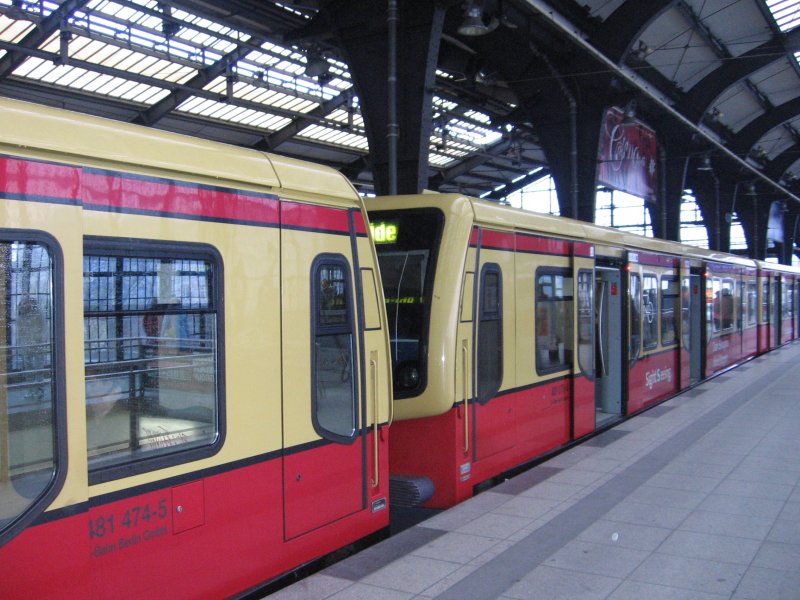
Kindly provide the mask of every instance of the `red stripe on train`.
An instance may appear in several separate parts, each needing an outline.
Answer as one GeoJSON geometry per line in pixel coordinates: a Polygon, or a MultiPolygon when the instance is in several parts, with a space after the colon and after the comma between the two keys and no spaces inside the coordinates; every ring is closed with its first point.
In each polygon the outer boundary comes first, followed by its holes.
{"type": "Polygon", "coordinates": [[[269,224],[278,224],[278,198],[250,195],[246,193],[183,184],[179,185],[172,183],[151,179],[130,178],[85,171],[82,175],[82,193],[84,204],[89,206],[157,213],[174,214],[237,221],[245,221],[269,224]]]}
{"type": "Polygon", "coordinates": [[[517,251],[561,255],[569,255],[570,242],[565,241],[535,236],[521,235],[517,235],[517,251]]]}
{"type": "Polygon", "coordinates": [[[11,195],[22,195],[47,199],[51,198],[55,200],[78,200],[80,196],[81,170],[76,167],[4,157],[0,157],[0,192],[11,195]]]}
{"type": "MultiPolygon", "coordinates": [[[[348,210],[282,201],[276,197],[149,178],[84,170],[79,167],[29,160],[5,157],[0,159],[0,191],[7,194],[56,200],[72,200],[90,207],[124,211],[132,211],[276,225],[349,233],[348,210]]],[[[366,228],[362,214],[356,213],[355,233],[365,235],[366,228]]]]}

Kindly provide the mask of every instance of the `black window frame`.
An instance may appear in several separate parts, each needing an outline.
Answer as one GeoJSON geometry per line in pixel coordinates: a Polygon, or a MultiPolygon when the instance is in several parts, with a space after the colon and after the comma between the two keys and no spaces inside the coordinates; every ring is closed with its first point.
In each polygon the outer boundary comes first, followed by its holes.
{"type": "Polygon", "coordinates": [[[594,380],[595,376],[595,297],[595,273],[593,269],[580,268],[575,283],[575,292],[573,301],[577,303],[576,312],[577,318],[576,322],[577,330],[577,347],[578,365],[581,372],[587,379],[594,380]],[[583,335],[582,330],[586,316],[582,310],[588,312],[588,338],[583,335]],[[582,280],[588,279],[588,293],[585,297],[581,294],[582,280]],[[582,345],[589,343],[587,352],[582,352],[582,345]],[[583,301],[588,301],[588,306],[582,307],[583,301]],[[587,366],[584,361],[585,357],[590,364],[587,366]]]}
{"type": "Polygon", "coordinates": [[[53,387],[53,472],[48,483],[35,499],[18,515],[0,528],[0,548],[17,536],[35,521],[59,494],[63,487],[69,467],[66,397],[66,368],[65,359],[66,353],[64,299],[64,255],[60,244],[54,236],[46,232],[37,230],[0,228],[0,243],[10,243],[18,242],[39,244],[48,250],[52,268],[52,280],[51,314],[52,352],[51,363],[53,387]]]}
{"type": "Polygon", "coordinates": [[[651,350],[657,348],[659,344],[660,322],[660,307],[659,303],[660,291],[660,284],[658,275],[653,272],[644,272],[642,275],[641,285],[642,307],[642,348],[645,350],[651,350]],[[652,321],[647,321],[645,298],[649,289],[655,290],[653,301],[654,299],[655,304],[652,308],[652,321]],[[655,282],[654,287],[650,288],[646,287],[646,283],[649,279],[655,282]]]}
{"type": "Polygon", "coordinates": [[[629,364],[632,365],[639,359],[642,351],[642,322],[643,318],[642,297],[642,285],[640,273],[635,272],[629,272],[628,290],[629,302],[629,364]]]}
{"type": "MultiPolygon", "coordinates": [[[[575,275],[569,267],[538,267],[535,272],[535,293],[534,300],[535,322],[534,338],[535,344],[535,367],[538,375],[546,375],[571,370],[573,361],[574,343],[575,275]],[[561,342],[564,346],[564,361],[551,366],[542,364],[539,343],[539,313],[540,303],[546,300],[550,305],[559,302],[572,302],[572,310],[569,311],[568,318],[572,325],[569,329],[568,336],[561,342]],[[542,285],[539,279],[543,276],[559,276],[572,281],[572,285],[563,291],[568,295],[552,298],[543,296],[541,289],[542,285]]],[[[558,334],[564,333],[559,331],[558,334]]]]}
{"type": "MultiPolygon", "coordinates": [[[[403,361],[397,363],[394,351],[389,353],[392,357],[393,383],[393,400],[417,397],[424,393],[428,384],[428,370],[431,324],[431,312],[433,304],[433,293],[440,250],[447,219],[443,211],[433,207],[390,210],[373,210],[368,213],[371,224],[383,220],[403,219],[408,217],[431,218],[436,219],[436,230],[430,246],[427,261],[425,267],[424,294],[421,299],[424,307],[424,312],[420,328],[416,366],[418,384],[412,388],[402,388],[398,386],[400,371],[406,366],[403,361]]],[[[393,329],[390,305],[392,300],[385,287],[386,279],[382,277],[382,288],[389,322],[388,333],[390,337],[397,332],[393,329]]],[[[394,247],[398,244],[380,243],[375,245],[380,272],[382,249],[394,247]]]]}
{"type": "Polygon", "coordinates": [[[502,270],[499,264],[486,262],[481,268],[479,286],[477,336],[476,367],[477,384],[476,388],[476,399],[479,404],[485,404],[491,400],[501,388],[504,374],[504,340],[503,329],[504,321],[503,298],[503,281],[502,270]],[[493,379],[483,380],[481,374],[481,365],[490,356],[491,346],[483,342],[482,328],[484,323],[498,322],[497,356],[498,372],[493,379]],[[487,289],[486,280],[489,275],[497,275],[497,295],[494,305],[497,309],[487,310],[486,303],[487,289]]]}
{"type": "Polygon", "coordinates": [[[754,280],[748,280],[745,282],[746,292],[746,327],[750,327],[757,326],[758,322],[758,283],[754,280]]]}
{"type": "Polygon", "coordinates": [[[680,282],[678,275],[662,275],[660,279],[659,292],[659,305],[660,324],[659,329],[661,345],[665,347],[676,346],[678,342],[680,326],[679,317],[681,293],[680,282]],[[671,300],[672,304],[672,332],[673,336],[671,340],[665,340],[665,332],[669,331],[668,325],[669,319],[664,319],[665,309],[665,297],[671,300]],[[668,284],[666,289],[664,288],[666,282],[668,284]]]}
{"type": "Polygon", "coordinates": [[[321,253],[316,256],[311,265],[310,274],[311,328],[310,349],[311,415],[313,428],[321,438],[337,443],[348,445],[354,443],[360,434],[359,423],[360,390],[357,376],[361,366],[358,353],[357,329],[355,315],[353,276],[350,263],[345,255],[337,253],[321,253]],[[319,422],[318,415],[319,401],[317,395],[316,375],[317,371],[315,347],[317,338],[323,336],[350,334],[351,371],[350,376],[352,416],[352,433],[346,436],[328,429],[319,422]],[[344,275],[344,284],[347,291],[346,304],[346,324],[320,324],[320,310],[322,300],[316,284],[321,270],[326,267],[342,268],[344,275]]]}
{"type": "Polygon", "coordinates": [[[725,334],[731,334],[735,329],[735,313],[736,309],[735,280],[733,277],[722,277],[720,281],[720,333],[725,334]],[[723,319],[726,315],[729,319],[723,319]]]}
{"type": "Polygon", "coordinates": [[[212,263],[212,275],[210,279],[209,302],[213,302],[216,325],[215,337],[216,353],[215,359],[216,427],[216,437],[210,444],[182,449],[177,445],[175,451],[154,456],[137,458],[123,463],[89,468],[89,484],[94,485],[196,461],[214,456],[223,448],[226,437],[226,410],[224,310],[224,263],[221,255],[215,247],[209,244],[191,242],[96,236],[85,236],[84,241],[84,257],[113,255],[119,258],[193,260],[204,260],[212,263]]]}

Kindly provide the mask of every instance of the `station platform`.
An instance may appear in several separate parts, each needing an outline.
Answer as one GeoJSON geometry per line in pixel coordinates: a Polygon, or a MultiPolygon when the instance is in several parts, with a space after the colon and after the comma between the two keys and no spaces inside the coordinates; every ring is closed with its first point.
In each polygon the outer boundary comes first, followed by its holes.
{"type": "Polygon", "coordinates": [[[515,599],[706,600],[739,599],[800,600],[800,343],[795,343],[743,364],[558,455],[528,471],[269,596],[270,600],[334,600],[435,598],[445,600],[515,599]]]}

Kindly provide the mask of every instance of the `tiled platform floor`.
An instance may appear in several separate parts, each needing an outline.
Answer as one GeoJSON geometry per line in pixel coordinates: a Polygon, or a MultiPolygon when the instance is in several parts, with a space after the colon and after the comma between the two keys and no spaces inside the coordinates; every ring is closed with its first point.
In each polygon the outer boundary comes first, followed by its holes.
{"type": "Polygon", "coordinates": [[[800,600],[800,344],[793,344],[750,362],[665,403],[497,487],[270,596],[270,600],[438,598],[444,600],[502,599],[719,600],[725,599],[800,600]]]}

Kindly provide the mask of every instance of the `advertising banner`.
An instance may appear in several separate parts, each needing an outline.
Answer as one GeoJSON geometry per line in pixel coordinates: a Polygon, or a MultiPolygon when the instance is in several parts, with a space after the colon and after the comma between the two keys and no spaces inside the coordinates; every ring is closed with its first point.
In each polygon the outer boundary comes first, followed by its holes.
{"type": "Polygon", "coordinates": [[[615,107],[607,110],[600,141],[598,179],[598,184],[617,190],[626,192],[654,203],[657,197],[657,176],[656,165],[657,149],[655,132],[638,121],[625,122],[623,111],[615,107]]]}

